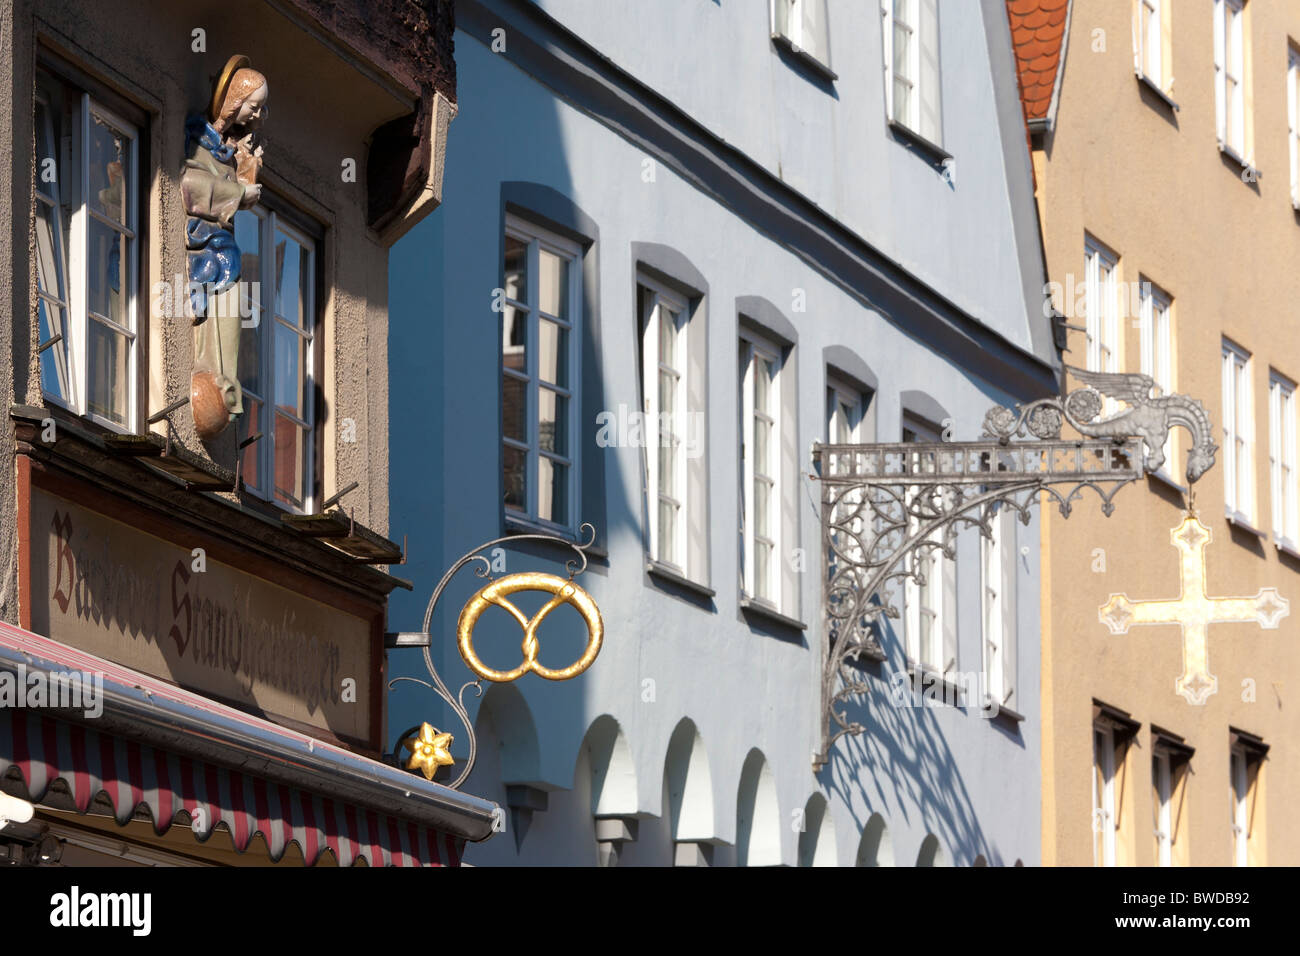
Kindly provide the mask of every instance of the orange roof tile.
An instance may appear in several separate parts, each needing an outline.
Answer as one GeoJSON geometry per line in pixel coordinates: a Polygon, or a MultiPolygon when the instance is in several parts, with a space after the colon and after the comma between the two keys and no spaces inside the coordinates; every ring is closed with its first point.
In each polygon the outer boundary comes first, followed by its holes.
{"type": "Polygon", "coordinates": [[[1063,51],[1063,43],[1070,0],[1006,0],[1006,4],[1017,63],[1023,109],[1027,121],[1046,118],[1049,110],[1063,51]]]}

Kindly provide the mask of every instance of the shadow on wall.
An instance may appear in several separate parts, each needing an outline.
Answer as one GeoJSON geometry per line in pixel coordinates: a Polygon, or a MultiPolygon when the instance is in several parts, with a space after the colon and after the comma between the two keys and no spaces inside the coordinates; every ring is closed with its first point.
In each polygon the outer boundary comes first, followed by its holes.
{"type": "MultiPolygon", "coordinates": [[[[827,788],[841,797],[845,808],[861,807],[854,795],[861,794],[868,806],[882,809],[886,818],[901,814],[902,820],[893,820],[895,828],[907,818],[908,808],[919,808],[920,821],[909,821],[912,829],[926,831],[915,865],[949,866],[951,860],[972,862],[980,856],[993,865],[1004,865],[982,831],[966,782],[932,707],[900,706],[893,699],[888,675],[906,670],[905,654],[897,635],[887,628],[883,641],[890,658],[880,666],[880,676],[867,676],[872,691],[846,706],[848,720],[860,722],[867,728],[859,737],[843,736],[831,749],[830,760],[819,776],[827,788]]],[[[866,820],[856,820],[863,827],[857,865],[893,865],[894,853],[882,816],[875,812],[866,820]]],[[[899,857],[898,863],[911,863],[899,857]]]]}
{"type": "Polygon", "coordinates": [[[549,790],[536,785],[537,736],[532,714],[522,696],[512,685],[493,684],[485,693],[474,724],[479,745],[476,765],[462,790],[497,803],[504,811],[500,819],[501,831],[482,843],[466,845],[464,862],[477,866],[532,865],[594,866],[597,862],[597,843],[593,811],[598,795],[592,786],[598,775],[611,790],[609,806],[618,806],[630,766],[622,761],[628,750],[616,725],[608,717],[597,720],[578,751],[571,788],[549,790]],[[593,763],[604,762],[599,774],[593,770],[593,763]]]}
{"type": "MultiPolygon", "coordinates": [[[[461,101],[468,105],[450,126],[443,204],[391,249],[388,329],[391,535],[409,534],[409,561],[394,572],[415,582],[414,593],[394,591],[389,600],[389,631],[419,630],[430,592],[445,569],[466,550],[503,534],[505,486],[502,445],[502,315],[492,310],[503,281],[505,194],[534,196],[544,208],[508,210],[539,227],[564,234],[564,201],[571,203],[574,222],[594,221],[597,230],[611,209],[579,209],[571,152],[555,95],[468,36],[457,35],[461,101]]],[[[595,413],[608,407],[607,388],[615,387],[603,358],[636,353],[635,303],[605,302],[598,282],[600,256],[625,255],[625,250],[603,248],[600,235],[585,236],[581,273],[580,406],[573,446],[584,477],[573,519],[594,524],[605,547],[628,535],[640,540],[642,502],[629,496],[643,484],[620,473],[621,448],[596,446],[595,413]]],[[[582,678],[558,688],[527,677],[520,685],[549,746],[568,748],[582,736],[591,718],[582,678]]],[[[466,568],[448,590],[432,622],[432,659],[454,691],[468,676],[454,648],[455,621],[465,599],[484,582],[466,568]]],[[[406,683],[390,696],[390,727],[399,729],[426,719],[456,733],[457,718],[431,693],[406,683]]],[[[508,571],[535,570],[564,575],[565,553],[505,547],[508,571]]],[[[518,647],[518,627],[511,621],[494,621],[489,613],[483,621],[485,647],[504,634],[503,647],[518,647]]],[[[425,676],[418,653],[390,652],[390,676],[425,676]]],[[[607,598],[607,568],[592,567],[581,581],[599,602],[607,598]]],[[[548,654],[562,660],[568,621],[548,622],[548,654]]],[[[545,750],[540,771],[556,786],[567,773],[545,750]]],[[[457,735],[457,759],[466,754],[463,729],[457,735]]],[[[466,701],[472,719],[480,703],[471,692],[466,701]]]]}

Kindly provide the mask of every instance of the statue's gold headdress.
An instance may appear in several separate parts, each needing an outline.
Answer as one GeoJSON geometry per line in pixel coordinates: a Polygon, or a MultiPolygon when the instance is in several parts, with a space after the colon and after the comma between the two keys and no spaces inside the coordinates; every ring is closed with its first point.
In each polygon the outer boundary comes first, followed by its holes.
{"type": "Polygon", "coordinates": [[[246,55],[235,55],[230,57],[224,67],[214,88],[213,95],[210,106],[209,121],[214,122],[218,119],[231,80],[237,70],[251,66],[251,60],[246,55]]]}

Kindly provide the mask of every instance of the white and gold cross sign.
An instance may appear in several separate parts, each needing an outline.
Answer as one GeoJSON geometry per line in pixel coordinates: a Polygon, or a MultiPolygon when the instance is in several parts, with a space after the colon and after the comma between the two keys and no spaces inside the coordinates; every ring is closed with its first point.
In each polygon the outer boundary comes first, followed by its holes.
{"type": "Polygon", "coordinates": [[[1209,597],[1206,593],[1205,549],[1211,540],[1211,533],[1195,516],[1188,514],[1179,526],[1171,530],[1171,541],[1180,553],[1181,596],[1176,600],[1131,601],[1125,594],[1112,594],[1108,602],[1099,609],[1100,620],[1116,635],[1125,634],[1131,625],[1179,625],[1183,640],[1183,671],[1176,681],[1175,690],[1191,704],[1201,705],[1217,691],[1217,678],[1208,670],[1208,628],[1210,624],[1233,623],[1256,623],[1263,629],[1276,629],[1289,612],[1289,602],[1274,588],[1263,588],[1253,597],[1209,597]]]}

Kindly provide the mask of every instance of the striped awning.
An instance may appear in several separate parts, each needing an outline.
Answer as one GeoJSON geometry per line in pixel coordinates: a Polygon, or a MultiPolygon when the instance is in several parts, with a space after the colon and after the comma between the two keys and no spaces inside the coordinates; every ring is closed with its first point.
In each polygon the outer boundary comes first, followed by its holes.
{"type": "Polygon", "coordinates": [[[108,811],[123,826],[146,807],[157,835],[167,831],[180,811],[186,811],[198,841],[206,841],[222,826],[242,854],[260,833],[273,860],[280,861],[292,841],[310,866],[329,851],[342,867],[364,860],[369,866],[457,866],[466,840],[488,837],[496,811],[493,804],[246,713],[140,673],[0,622],[0,670],[23,681],[38,673],[49,679],[73,673],[94,674],[102,683],[102,714],[92,718],[82,711],[0,706],[0,789],[31,801],[81,813],[108,811]]]}
{"type": "Polygon", "coordinates": [[[63,781],[79,814],[88,812],[97,794],[105,793],[118,823],[125,825],[141,807],[148,808],[156,834],[162,835],[181,811],[188,812],[196,838],[205,843],[220,824],[228,830],[237,852],[245,852],[258,832],[265,840],[272,860],[281,860],[290,842],[296,842],[308,864],[315,864],[328,848],[342,867],[363,859],[371,866],[458,866],[460,851],[453,836],[305,791],[89,729],[82,725],[22,710],[0,709],[0,778],[15,767],[27,788],[26,799],[39,804],[57,779],[63,781]]]}

